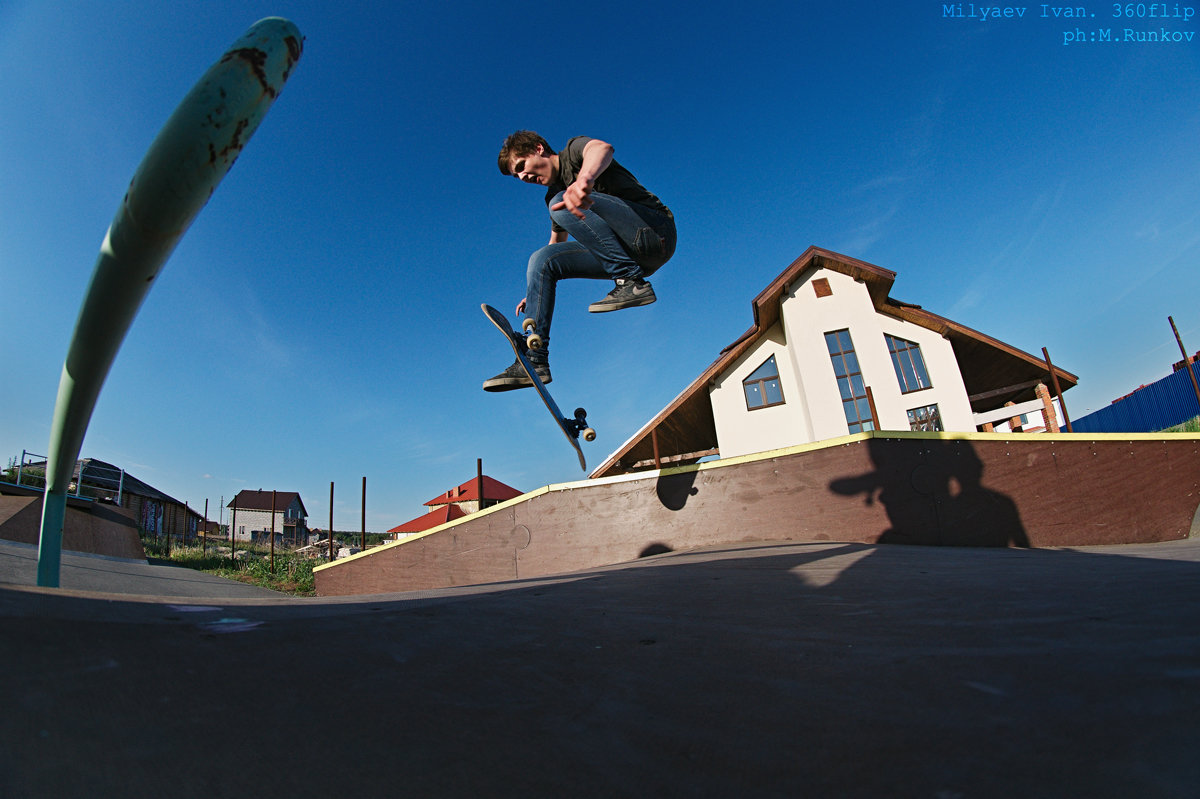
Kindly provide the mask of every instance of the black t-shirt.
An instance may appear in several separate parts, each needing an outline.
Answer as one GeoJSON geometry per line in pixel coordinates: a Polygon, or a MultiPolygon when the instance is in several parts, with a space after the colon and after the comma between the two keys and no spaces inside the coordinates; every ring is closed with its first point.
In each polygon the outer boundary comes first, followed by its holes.
{"type": "MultiPolygon", "coordinates": [[[[613,159],[608,166],[596,179],[594,183],[595,191],[667,213],[669,209],[653,194],[644,188],[630,172],[613,159]]],[[[570,139],[559,153],[559,181],[548,186],[545,202],[549,205],[554,196],[573,183],[583,162],[583,150],[591,137],[579,136],[570,139]]],[[[555,223],[553,227],[557,231],[563,230],[555,223]]]]}

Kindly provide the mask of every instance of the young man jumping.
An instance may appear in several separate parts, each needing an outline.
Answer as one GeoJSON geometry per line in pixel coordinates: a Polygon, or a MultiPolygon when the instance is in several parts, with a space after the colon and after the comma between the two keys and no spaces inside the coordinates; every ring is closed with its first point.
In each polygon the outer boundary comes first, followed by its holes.
{"type": "MultiPolygon", "coordinates": [[[[544,186],[552,228],[549,244],[534,252],[528,263],[526,297],[517,305],[517,315],[532,318],[543,341],[542,348],[528,351],[529,359],[542,383],[551,383],[548,351],[557,280],[572,278],[610,279],[616,286],[603,298],[589,305],[588,311],[597,313],[650,304],[657,299],[647,278],[669,260],[675,250],[676,233],[673,213],[613,158],[613,145],[583,136],[571,138],[561,152],[557,154],[541,136],[531,131],[517,131],[506,139],[498,157],[499,170],[526,183],[544,186]]],[[[502,391],[532,386],[518,361],[506,370],[482,383],[486,391],[502,391]]]]}

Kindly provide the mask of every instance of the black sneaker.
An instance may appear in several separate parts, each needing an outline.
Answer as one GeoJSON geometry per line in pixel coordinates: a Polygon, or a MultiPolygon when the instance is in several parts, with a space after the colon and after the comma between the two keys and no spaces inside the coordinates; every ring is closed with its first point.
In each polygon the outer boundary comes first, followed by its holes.
{"type": "MultiPolygon", "coordinates": [[[[514,363],[501,373],[483,382],[483,390],[497,392],[529,387],[533,384],[519,361],[514,361],[514,363]]],[[[548,363],[533,363],[534,373],[544,385],[553,381],[548,363]]]]}
{"type": "Polygon", "coordinates": [[[609,312],[626,308],[647,305],[655,302],[656,298],[651,284],[643,279],[615,279],[616,286],[606,297],[589,305],[588,310],[593,313],[609,312]]]}

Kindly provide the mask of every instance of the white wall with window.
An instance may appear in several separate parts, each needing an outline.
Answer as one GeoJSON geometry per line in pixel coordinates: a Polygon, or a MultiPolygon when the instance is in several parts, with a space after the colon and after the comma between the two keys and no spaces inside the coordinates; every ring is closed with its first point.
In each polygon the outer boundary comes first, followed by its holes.
{"type": "Polygon", "coordinates": [[[718,440],[721,444],[722,458],[804,443],[811,441],[811,425],[800,379],[795,370],[781,328],[778,324],[709,388],[718,440]]]}
{"type": "Polygon", "coordinates": [[[877,405],[885,395],[888,409],[883,429],[974,432],[975,428],[973,415],[956,357],[950,341],[934,331],[890,317],[878,315],[882,344],[891,362],[892,376],[890,381],[878,381],[881,387],[876,390],[877,405]],[[924,377],[919,373],[922,362],[924,366],[924,377]]]}
{"type": "Polygon", "coordinates": [[[722,458],[832,438],[864,430],[974,430],[973,417],[951,342],[936,332],[877,312],[865,285],[850,276],[830,270],[813,269],[803,273],[782,297],[780,321],[709,388],[722,458]]]}

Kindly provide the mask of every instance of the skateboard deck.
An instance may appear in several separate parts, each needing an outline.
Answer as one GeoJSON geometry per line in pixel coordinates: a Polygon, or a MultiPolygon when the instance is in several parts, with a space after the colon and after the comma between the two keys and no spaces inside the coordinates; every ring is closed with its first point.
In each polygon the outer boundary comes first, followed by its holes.
{"type": "MultiPolygon", "coordinates": [[[[523,369],[532,382],[534,387],[565,436],[577,453],[581,469],[586,470],[586,461],[578,440],[582,436],[587,442],[595,439],[595,431],[587,425],[585,409],[577,408],[572,419],[566,419],[544,384],[539,380],[533,367],[525,353],[525,343],[535,339],[536,331],[532,332],[529,339],[523,340],[514,330],[506,317],[499,311],[485,303],[480,305],[482,310],[492,324],[505,335],[523,369]]],[[[525,328],[527,334],[532,330],[532,323],[527,320],[525,328]]]]}

